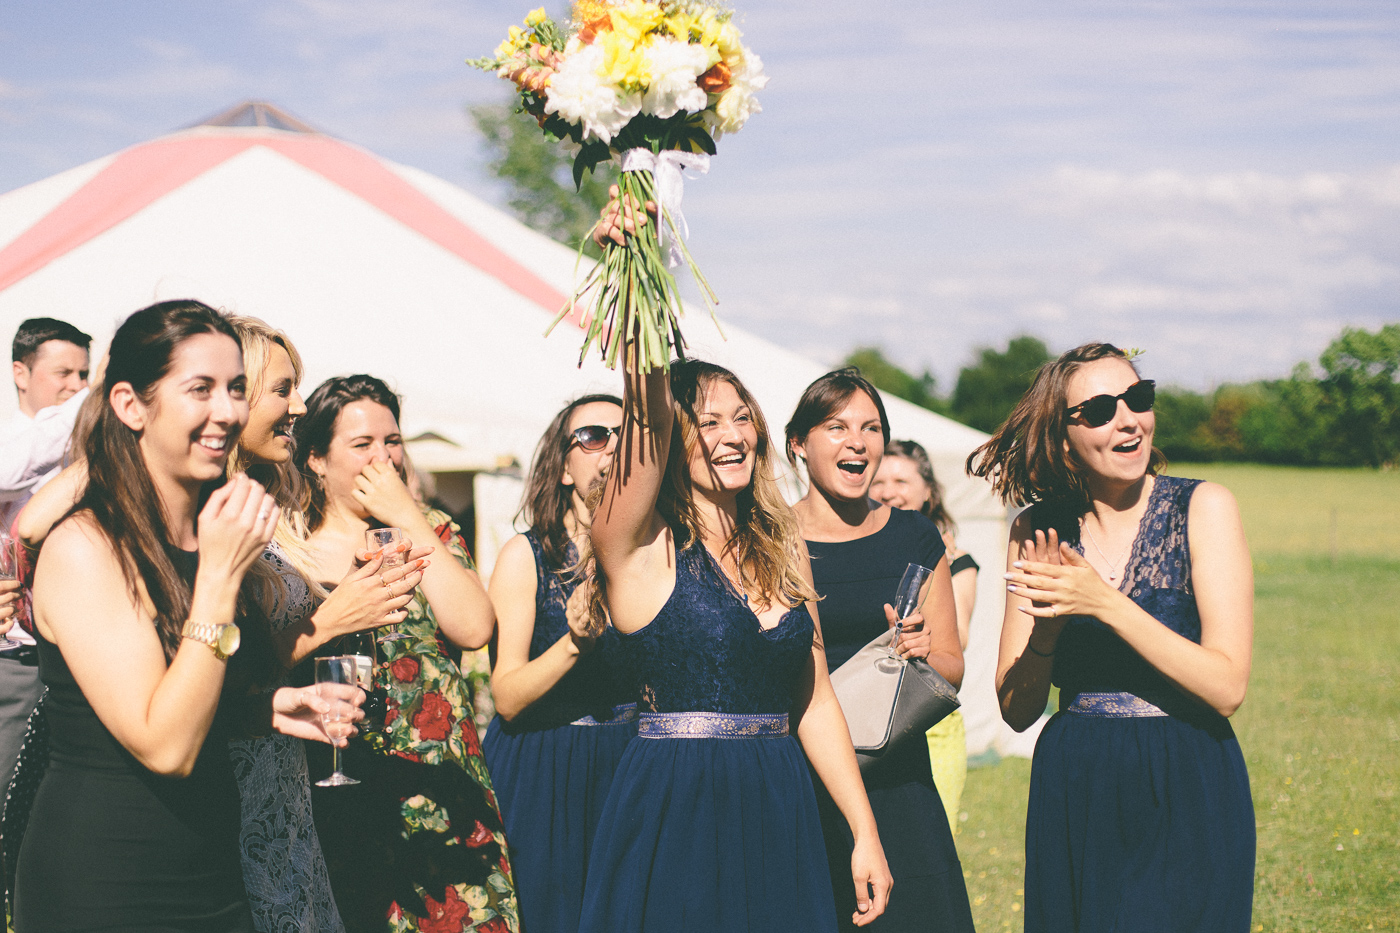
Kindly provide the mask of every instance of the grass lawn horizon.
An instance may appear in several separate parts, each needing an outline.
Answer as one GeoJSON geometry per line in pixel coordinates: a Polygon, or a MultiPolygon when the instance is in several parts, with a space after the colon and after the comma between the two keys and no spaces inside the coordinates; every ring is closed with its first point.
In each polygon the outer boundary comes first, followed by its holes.
{"type": "MultiPolygon", "coordinates": [[[[1209,479],[1229,487],[1239,501],[1254,559],[1256,600],[1253,666],[1247,701],[1232,719],[1249,769],[1258,833],[1253,931],[1400,931],[1400,642],[1400,473],[1368,470],[1286,468],[1239,464],[1172,464],[1169,474],[1209,479]]],[[[961,809],[968,814],[957,840],[978,930],[989,933],[1022,928],[1025,811],[1030,761],[1010,759],[969,773],[961,809]]]]}

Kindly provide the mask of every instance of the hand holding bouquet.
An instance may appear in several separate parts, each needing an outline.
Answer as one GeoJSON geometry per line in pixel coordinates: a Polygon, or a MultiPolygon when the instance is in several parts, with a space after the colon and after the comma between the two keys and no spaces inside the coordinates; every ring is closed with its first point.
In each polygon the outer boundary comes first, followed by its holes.
{"type": "Polygon", "coordinates": [[[573,171],[575,182],[605,161],[616,160],[620,169],[617,196],[622,212],[655,202],[657,223],[645,223],[645,214],[636,218],[625,238],[619,228],[604,241],[604,255],[556,319],[556,324],[581,301],[589,318],[580,360],[595,343],[607,366],[616,368],[624,341],[635,341],[642,371],[668,367],[672,352],[683,357],[685,342],[677,321],[683,310],[671,270],[684,261],[693,273],[713,317],[715,297],[683,241],[688,232],[680,207],[683,171],[705,173],[717,139],[739,130],[760,107],[753,94],[767,83],[759,58],[743,46],[731,10],[712,0],[575,0],[570,24],[556,24],[540,9],[528,14],[523,27],[515,26],[493,56],[469,62],[517,84],[522,110],[535,117],[546,135],[576,149],[573,171]]]}

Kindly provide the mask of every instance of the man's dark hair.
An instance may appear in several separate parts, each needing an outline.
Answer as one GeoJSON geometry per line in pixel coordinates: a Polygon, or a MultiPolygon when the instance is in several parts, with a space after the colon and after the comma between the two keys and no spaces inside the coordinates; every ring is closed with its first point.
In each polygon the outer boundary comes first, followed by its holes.
{"type": "Polygon", "coordinates": [[[15,335],[12,346],[12,360],[32,367],[34,358],[42,344],[54,340],[60,340],[74,344],[85,350],[90,349],[92,338],[69,323],[50,318],[31,318],[22,322],[15,335]]]}

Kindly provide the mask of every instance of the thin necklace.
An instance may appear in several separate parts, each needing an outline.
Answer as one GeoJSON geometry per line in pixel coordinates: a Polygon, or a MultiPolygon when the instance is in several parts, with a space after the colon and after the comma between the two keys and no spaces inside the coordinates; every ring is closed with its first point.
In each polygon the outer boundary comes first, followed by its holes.
{"type": "MultiPolygon", "coordinates": [[[[1108,578],[1110,582],[1116,582],[1118,578],[1117,573],[1113,572],[1118,565],[1118,561],[1110,561],[1109,559],[1097,542],[1087,524],[1087,521],[1082,521],[1083,530],[1101,557],[1109,566],[1110,573],[1108,578]]],[[[1133,542],[1131,539],[1128,544],[1120,554],[1118,560],[1123,560],[1127,555],[1132,546],[1133,542]]]]}

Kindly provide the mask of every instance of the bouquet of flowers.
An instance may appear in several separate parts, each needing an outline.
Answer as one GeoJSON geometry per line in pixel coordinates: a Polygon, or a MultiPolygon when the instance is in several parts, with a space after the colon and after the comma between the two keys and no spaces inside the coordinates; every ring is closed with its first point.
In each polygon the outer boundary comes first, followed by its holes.
{"type": "Polygon", "coordinates": [[[624,342],[634,341],[641,371],[668,367],[672,351],[683,358],[685,343],[678,324],[682,309],[672,268],[687,263],[713,317],[716,298],[684,243],[688,230],[680,210],[683,173],[704,174],[718,138],[738,131],[760,108],[754,94],[766,84],[761,59],[743,46],[730,9],[714,0],[574,0],[570,23],[558,24],[538,8],[511,30],[493,56],[468,62],[516,84],[522,110],[535,117],[546,135],[575,149],[573,173],[576,184],[605,161],[615,160],[620,170],[617,197],[620,212],[639,215],[634,234],[621,243],[606,241],[599,261],[555,320],[555,325],[581,303],[589,319],[580,361],[595,343],[607,367],[616,368],[624,342]],[[641,211],[654,203],[658,222],[649,225],[641,211]]]}

